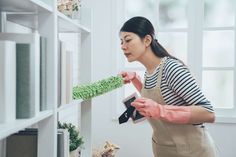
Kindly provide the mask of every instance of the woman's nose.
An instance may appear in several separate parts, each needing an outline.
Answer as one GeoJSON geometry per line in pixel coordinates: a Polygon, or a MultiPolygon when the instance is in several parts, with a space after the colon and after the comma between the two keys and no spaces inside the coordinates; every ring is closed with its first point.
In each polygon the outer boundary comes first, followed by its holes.
{"type": "Polygon", "coordinates": [[[121,45],[121,49],[124,50],[126,49],[126,44],[122,43],[121,45]]]}

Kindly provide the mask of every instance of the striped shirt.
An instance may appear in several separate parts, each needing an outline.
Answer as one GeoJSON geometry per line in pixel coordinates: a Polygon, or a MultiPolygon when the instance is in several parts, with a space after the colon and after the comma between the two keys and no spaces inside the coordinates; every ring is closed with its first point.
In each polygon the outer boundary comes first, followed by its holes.
{"type": "MultiPolygon", "coordinates": [[[[167,57],[164,59],[166,59],[165,63],[163,67],[163,70],[161,82],[161,92],[164,100],[166,104],[171,105],[175,105],[179,106],[188,105],[186,106],[192,105],[201,106],[211,112],[214,112],[213,107],[203,94],[199,86],[198,86],[196,81],[191,74],[188,68],[179,61],[175,59],[167,57]]],[[[157,78],[159,74],[160,69],[159,65],[152,74],[148,74],[147,70],[144,75],[145,79],[144,88],[149,89],[151,89],[155,87],[157,83],[157,78]]]]}

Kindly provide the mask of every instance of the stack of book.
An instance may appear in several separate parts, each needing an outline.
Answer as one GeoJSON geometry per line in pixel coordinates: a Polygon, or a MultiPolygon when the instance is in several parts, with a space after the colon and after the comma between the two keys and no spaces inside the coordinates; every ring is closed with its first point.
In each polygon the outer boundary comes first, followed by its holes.
{"type": "MultiPolygon", "coordinates": [[[[1,75],[0,84],[0,123],[12,121],[16,119],[31,118],[36,116],[41,111],[49,109],[47,95],[48,97],[48,84],[49,72],[48,70],[50,63],[47,50],[47,39],[41,36],[36,32],[34,33],[0,33],[0,77],[1,75]]],[[[67,50],[65,42],[60,41],[58,51],[58,106],[70,103],[72,101],[73,83],[73,52],[67,50]]]]}
{"type": "MultiPolygon", "coordinates": [[[[10,95],[6,95],[4,99],[10,101],[12,93],[16,93],[15,103],[16,115],[16,119],[29,118],[34,117],[39,112],[40,90],[40,61],[39,34],[37,33],[22,34],[16,33],[0,33],[0,40],[3,40],[2,44],[0,49],[4,51],[5,57],[9,57],[9,59],[5,59],[3,67],[9,67],[8,69],[12,76],[8,75],[8,80],[1,80],[0,84],[4,84],[9,87],[12,85],[16,84],[16,86],[11,88],[11,93],[10,95]],[[3,47],[7,48],[9,50],[5,51],[3,47]],[[16,71],[14,71],[14,67],[16,67],[16,71]]],[[[0,104],[5,107],[9,105],[5,102],[0,104]]],[[[3,72],[3,77],[7,77],[6,71],[4,74],[3,72]]],[[[8,92],[2,91],[6,94],[8,92]]],[[[6,118],[8,117],[6,113],[6,118]]],[[[12,112],[13,110],[9,110],[12,112]]]]}

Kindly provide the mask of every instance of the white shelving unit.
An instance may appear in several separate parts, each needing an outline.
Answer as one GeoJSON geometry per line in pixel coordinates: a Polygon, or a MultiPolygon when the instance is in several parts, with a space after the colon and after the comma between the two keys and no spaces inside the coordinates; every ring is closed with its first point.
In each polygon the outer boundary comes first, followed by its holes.
{"type": "Polygon", "coordinates": [[[47,110],[41,112],[34,117],[29,119],[16,120],[12,122],[0,123],[0,140],[4,139],[10,135],[23,129],[33,125],[38,126],[38,157],[57,157],[57,128],[58,114],[67,108],[78,105],[81,109],[81,117],[77,117],[81,122],[81,132],[85,142],[85,149],[82,150],[82,157],[88,157],[92,156],[91,139],[91,102],[89,101],[84,102],[81,100],[74,101],[58,108],[57,105],[58,98],[57,97],[58,82],[57,78],[58,64],[58,41],[59,33],[80,33],[81,48],[80,68],[81,79],[80,83],[88,83],[91,79],[91,64],[92,38],[90,30],[92,25],[91,20],[91,14],[81,14],[81,21],[74,21],[56,10],[57,0],[0,0],[0,12],[6,13],[7,21],[10,21],[28,28],[32,30],[32,32],[36,31],[41,35],[47,38],[47,56],[49,61],[47,67],[47,79],[46,77],[47,85],[47,110]],[[83,24],[84,21],[86,25],[83,24]]]}

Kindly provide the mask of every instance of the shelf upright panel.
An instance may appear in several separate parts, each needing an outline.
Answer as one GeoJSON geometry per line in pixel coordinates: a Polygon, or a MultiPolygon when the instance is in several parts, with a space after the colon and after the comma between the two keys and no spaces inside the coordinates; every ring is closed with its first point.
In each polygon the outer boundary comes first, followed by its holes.
{"type": "MultiPolygon", "coordinates": [[[[80,65],[81,69],[80,73],[82,74],[80,78],[81,84],[86,84],[91,82],[92,80],[92,72],[93,74],[92,67],[92,60],[93,58],[92,53],[93,55],[92,48],[93,43],[92,37],[92,33],[90,30],[90,33],[84,32],[81,33],[81,50],[80,65]]],[[[92,156],[92,100],[86,100],[88,101],[83,101],[81,104],[81,133],[83,138],[84,136],[84,142],[85,140],[84,147],[85,148],[81,153],[82,157],[87,157],[92,156]]],[[[87,8],[81,11],[81,23],[82,23],[92,30],[92,10],[87,8]]]]}
{"type": "MultiPolygon", "coordinates": [[[[91,82],[92,72],[91,67],[92,69],[91,57],[92,59],[92,48],[91,23],[92,19],[91,18],[91,9],[83,9],[83,6],[79,12],[80,14],[81,12],[80,18],[75,20],[68,17],[58,11],[58,33],[79,33],[81,45],[81,50],[79,56],[79,63],[80,83],[83,84],[91,82]]],[[[80,103],[80,112],[78,116],[78,121],[80,122],[81,134],[84,140],[84,148],[81,152],[82,157],[88,157],[92,156],[92,137],[91,139],[92,133],[92,107],[91,102],[90,100],[86,101],[78,100],[80,101],[75,101],[80,103]]],[[[58,108],[58,114],[68,108],[69,106],[67,107],[63,106],[63,107],[58,108]]],[[[71,106],[75,106],[71,104],[70,106],[71,106]]]]}
{"type": "MultiPolygon", "coordinates": [[[[91,30],[92,22],[91,24],[92,18],[92,14],[91,9],[84,8],[82,7],[79,13],[81,13],[80,18],[80,19],[75,20],[68,17],[58,11],[57,13],[58,17],[58,33],[78,33],[80,34],[81,50],[79,56],[79,69],[80,76],[79,80],[80,84],[86,84],[91,82],[92,74],[92,37],[91,30]]],[[[80,106],[81,110],[78,119],[79,117],[81,132],[81,136],[83,137],[84,141],[84,148],[81,152],[82,157],[88,157],[92,156],[92,102],[91,100],[85,101],[80,100],[74,102],[78,102],[82,105],[80,106]]],[[[74,106],[72,102],[71,104],[65,104],[69,106],[63,106],[59,108],[58,109],[58,114],[66,109],[70,106],[74,106]]]]}
{"type": "Polygon", "coordinates": [[[36,28],[41,36],[45,38],[46,38],[46,52],[47,50],[46,59],[46,107],[47,109],[51,109],[53,110],[53,114],[50,118],[43,120],[38,123],[38,131],[39,129],[38,138],[38,157],[56,157],[57,155],[57,87],[57,63],[58,59],[57,48],[57,19],[56,8],[57,0],[53,0],[53,5],[52,7],[53,11],[52,13],[46,12],[39,12],[38,15],[38,23],[36,26],[39,28],[36,28]]]}

